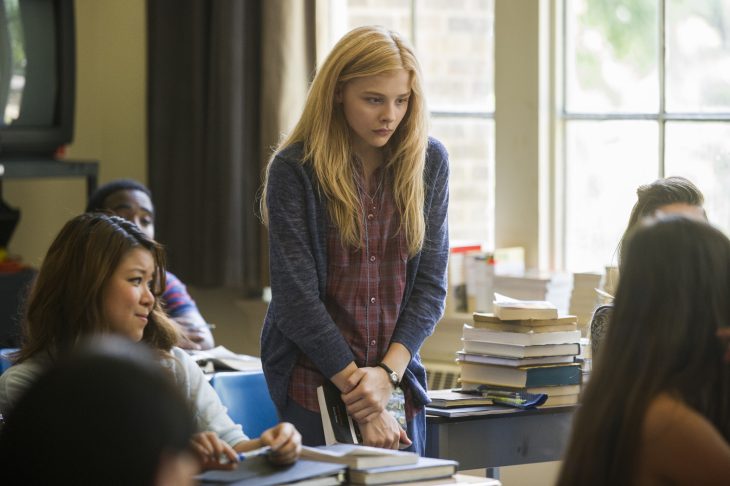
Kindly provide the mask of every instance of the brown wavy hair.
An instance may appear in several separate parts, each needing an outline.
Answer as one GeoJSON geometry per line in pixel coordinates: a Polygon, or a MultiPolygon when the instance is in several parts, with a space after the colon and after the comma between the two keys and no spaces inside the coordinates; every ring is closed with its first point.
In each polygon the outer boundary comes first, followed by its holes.
{"type": "Polygon", "coordinates": [[[155,301],[141,340],[153,348],[165,352],[169,351],[178,341],[179,335],[175,326],[162,310],[159,298],[165,290],[165,255],[162,246],[148,237],[133,223],[119,217],[100,213],[84,213],[67,222],[50,246],[30,293],[23,322],[23,345],[16,361],[21,362],[40,352],[47,352],[54,358],[75,349],[80,342],[95,335],[106,334],[113,332],[103,318],[103,292],[109,280],[124,257],[131,249],[140,248],[148,250],[153,256],[155,268],[152,289],[155,301]]]}

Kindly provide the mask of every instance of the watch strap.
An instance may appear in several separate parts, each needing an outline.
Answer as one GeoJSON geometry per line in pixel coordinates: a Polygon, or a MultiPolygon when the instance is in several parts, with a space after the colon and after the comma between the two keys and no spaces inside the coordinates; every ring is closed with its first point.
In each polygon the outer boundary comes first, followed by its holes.
{"type": "Polygon", "coordinates": [[[400,384],[400,378],[398,374],[387,365],[382,362],[378,362],[377,366],[385,370],[393,386],[397,388],[400,384]]]}

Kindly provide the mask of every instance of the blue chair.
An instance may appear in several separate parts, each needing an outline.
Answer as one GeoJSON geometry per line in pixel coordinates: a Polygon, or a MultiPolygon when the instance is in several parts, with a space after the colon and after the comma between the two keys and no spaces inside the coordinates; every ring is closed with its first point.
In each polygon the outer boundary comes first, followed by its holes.
{"type": "Polygon", "coordinates": [[[0,373],[1,373],[8,369],[13,363],[12,358],[12,354],[20,350],[17,348],[4,348],[0,350],[0,373]]]}
{"type": "Polygon", "coordinates": [[[215,374],[210,382],[222,401],[223,405],[227,407],[229,415],[235,422],[242,425],[245,434],[251,438],[258,438],[262,432],[278,423],[279,419],[275,406],[270,396],[263,372],[247,372],[220,372],[215,374]]]}

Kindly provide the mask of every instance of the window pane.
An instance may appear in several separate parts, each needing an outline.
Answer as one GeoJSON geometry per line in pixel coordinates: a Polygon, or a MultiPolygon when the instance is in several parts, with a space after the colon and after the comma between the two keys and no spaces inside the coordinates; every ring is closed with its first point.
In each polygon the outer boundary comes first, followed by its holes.
{"type": "Polygon", "coordinates": [[[666,68],[667,110],[677,112],[726,112],[730,110],[730,0],[695,0],[691,2],[674,0],[668,0],[667,5],[667,24],[666,28],[667,46],[667,55],[666,68]]]}
{"type": "Polygon", "coordinates": [[[566,267],[572,271],[601,270],[606,264],[617,264],[615,250],[628,221],[631,208],[636,200],[636,190],[638,186],[656,180],[658,171],[657,148],[658,141],[657,124],[652,121],[577,121],[566,123],[566,145],[565,251],[566,267]]]}
{"type": "Polygon", "coordinates": [[[637,0],[618,2],[611,0],[566,0],[566,53],[565,102],[567,112],[631,112],[652,113],[658,111],[657,36],[657,0],[637,0]]]}
{"type": "Polygon", "coordinates": [[[416,44],[420,61],[423,68],[429,105],[433,111],[471,111],[490,112],[494,111],[493,84],[494,62],[494,7],[493,0],[465,0],[459,3],[423,1],[417,3],[416,32],[416,44]]]}
{"type": "MultiPolygon", "coordinates": [[[[347,28],[335,34],[337,40],[348,31],[356,27],[367,25],[380,25],[397,32],[406,37],[412,42],[413,40],[411,29],[411,0],[350,0],[346,2],[346,7],[347,28]]],[[[342,0],[335,0],[331,3],[337,7],[343,6],[342,0]]],[[[342,23],[335,21],[333,26],[342,25],[342,23]]]]}
{"type": "Polygon", "coordinates": [[[494,209],[494,137],[494,121],[489,119],[439,117],[433,117],[431,134],[446,146],[450,157],[450,186],[449,231],[451,240],[464,240],[485,242],[489,248],[493,247],[494,209]]]}
{"type": "Polygon", "coordinates": [[[679,123],[668,123],[666,129],[667,146],[665,175],[678,175],[686,177],[696,184],[705,196],[705,204],[707,215],[711,222],[730,235],[730,198],[727,191],[730,186],[730,123],[692,122],[683,122],[679,123]]]}

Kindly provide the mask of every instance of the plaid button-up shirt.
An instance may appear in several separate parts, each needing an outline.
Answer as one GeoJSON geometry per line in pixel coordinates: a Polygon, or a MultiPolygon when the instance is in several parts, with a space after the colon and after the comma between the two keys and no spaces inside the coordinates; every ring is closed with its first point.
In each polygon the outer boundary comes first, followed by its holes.
{"type": "MultiPolygon", "coordinates": [[[[392,180],[379,169],[372,175],[376,186],[373,191],[360,191],[363,222],[363,246],[360,250],[343,246],[337,226],[330,223],[327,236],[328,266],[325,306],[352,350],[358,367],[375,366],[382,358],[388,349],[400,311],[406,285],[407,245],[403,232],[398,232],[400,220],[392,193],[392,180]]],[[[319,412],[316,390],[326,379],[308,358],[302,354],[296,364],[289,385],[289,396],[297,403],[310,411],[319,412]]],[[[406,390],[406,416],[409,420],[416,413],[410,391],[406,390]]],[[[363,187],[362,176],[358,182],[359,187],[363,187]]]]}

